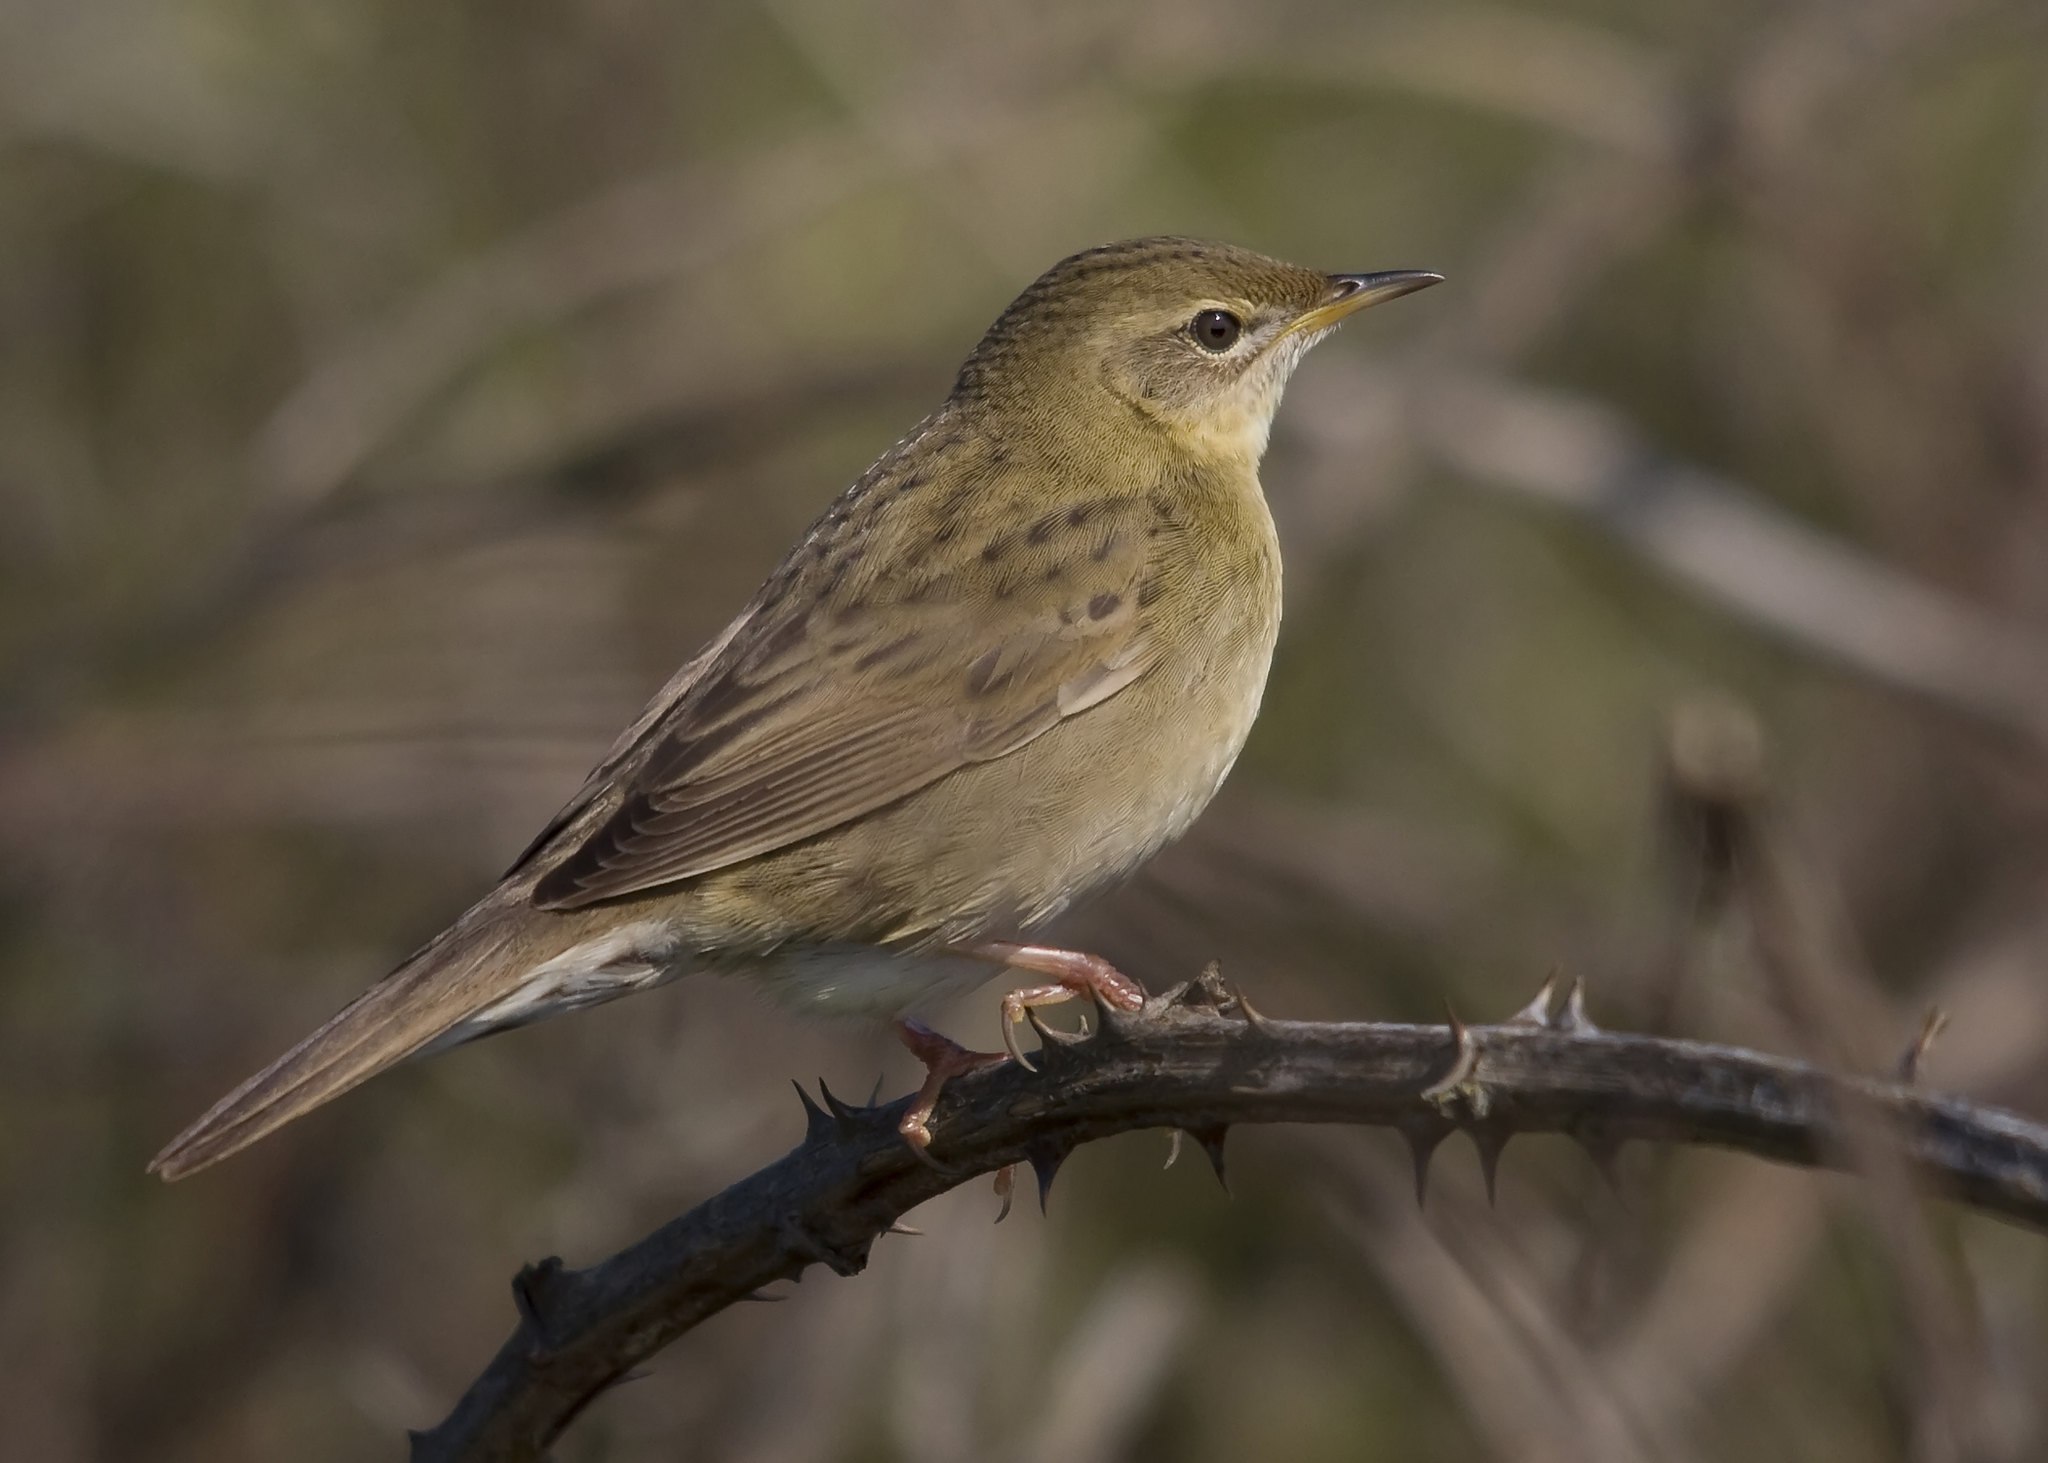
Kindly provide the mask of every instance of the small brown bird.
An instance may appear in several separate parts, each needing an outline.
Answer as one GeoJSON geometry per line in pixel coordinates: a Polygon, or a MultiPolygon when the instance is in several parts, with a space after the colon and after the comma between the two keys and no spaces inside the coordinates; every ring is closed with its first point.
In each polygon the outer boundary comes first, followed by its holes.
{"type": "Polygon", "coordinates": [[[1089,994],[1128,1010],[1143,993],[1102,958],[1024,941],[1078,898],[1127,873],[1190,825],[1232,767],[1259,706],[1281,613],[1279,547],[1256,473],[1284,384],[1307,349],[1356,311],[1440,282],[1436,273],[1323,274],[1221,244],[1155,237],[1096,248],[1059,262],[1006,308],[968,358],[946,402],[840,495],[715,641],[674,676],[495,888],[419,952],[170,1142],[150,1167],[170,1180],[212,1164],[402,1059],[702,971],[752,979],[802,1009],[891,1019],[930,1073],[901,1129],[920,1148],[941,1083],[1001,1056],[966,1051],[908,1017],[1008,966],[1041,980],[1002,1000],[1006,1046],[1026,1009],[1089,994]]]}

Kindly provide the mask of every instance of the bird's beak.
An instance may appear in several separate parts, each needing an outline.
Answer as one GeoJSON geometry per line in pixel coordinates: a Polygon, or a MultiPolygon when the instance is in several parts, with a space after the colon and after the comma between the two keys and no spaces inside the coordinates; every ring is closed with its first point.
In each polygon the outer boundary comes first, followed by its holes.
{"type": "Polygon", "coordinates": [[[1319,331],[1333,326],[1356,312],[1441,283],[1444,277],[1432,271],[1418,270],[1394,270],[1359,274],[1335,274],[1328,276],[1329,287],[1316,306],[1302,315],[1290,328],[1289,333],[1301,330],[1319,331]]]}

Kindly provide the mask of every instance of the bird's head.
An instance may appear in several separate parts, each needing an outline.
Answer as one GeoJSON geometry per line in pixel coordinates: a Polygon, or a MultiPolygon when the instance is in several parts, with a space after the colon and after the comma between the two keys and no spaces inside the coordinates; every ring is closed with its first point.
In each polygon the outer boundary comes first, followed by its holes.
{"type": "Polygon", "coordinates": [[[1329,275],[1228,245],[1161,236],[1113,244],[1071,256],[1048,270],[1005,310],[964,365],[955,395],[994,401],[1011,410],[1041,400],[1061,412],[1102,412],[1111,427],[1143,423],[1201,456],[1258,461],[1286,381],[1306,350],[1354,312],[1440,282],[1441,275],[1415,270],[1329,275]]]}

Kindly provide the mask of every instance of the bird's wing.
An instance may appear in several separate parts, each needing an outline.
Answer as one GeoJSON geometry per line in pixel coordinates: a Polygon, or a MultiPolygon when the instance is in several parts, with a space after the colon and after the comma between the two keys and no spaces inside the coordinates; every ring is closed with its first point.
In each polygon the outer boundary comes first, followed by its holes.
{"type": "Polygon", "coordinates": [[[1003,756],[1130,685],[1152,665],[1154,648],[1141,628],[1148,544],[1156,507],[1141,493],[1020,511],[1006,491],[1001,531],[974,531],[975,490],[956,490],[914,514],[855,502],[827,517],[785,562],[731,636],[648,731],[613,812],[566,852],[540,851],[551,865],[532,895],[542,909],[571,909],[688,879],[809,838],[902,798],[966,765],[1003,756]]]}

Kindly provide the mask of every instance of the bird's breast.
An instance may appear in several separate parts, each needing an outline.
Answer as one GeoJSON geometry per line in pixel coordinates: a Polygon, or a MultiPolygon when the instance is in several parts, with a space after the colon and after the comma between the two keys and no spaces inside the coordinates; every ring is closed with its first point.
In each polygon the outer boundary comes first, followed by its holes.
{"type": "MultiPolygon", "coordinates": [[[[678,900],[678,911],[722,944],[789,950],[844,942],[910,953],[1029,933],[1087,895],[1128,874],[1194,822],[1232,768],[1257,714],[1280,621],[1280,565],[1272,523],[1254,482],[1225,495],[1161,497],[1136,597],[1148,663],[1142,675],[1003,755],[967,764],[902,800],[813,839],[710,876],[678,900]]],[[[904,970],[892,965],[852,981],[820,980],[809,966],[790,966],[791,981],[850,999],[854,985],[879,999],[904,970]]]]}
{"type": "Polygon", "coordinates": [[[1280,560],[1272,522],[1254,482],[1223,497],[1180,504],[1146,569],[1141,632],[1157,658],[1146,674],[1108,701],[1064,722],[1011,757],[975,771],[973,795],[994,794],[987,805],[1012,810],[984,835],[1010,850],[1000,861],[1009,882],[991,905],[1026,928],[1058,914],[1073,901],[1126,875],[1189,827],[1218,791],[1248,738],[1260,705],[1280,622],[1280,560]]]}

